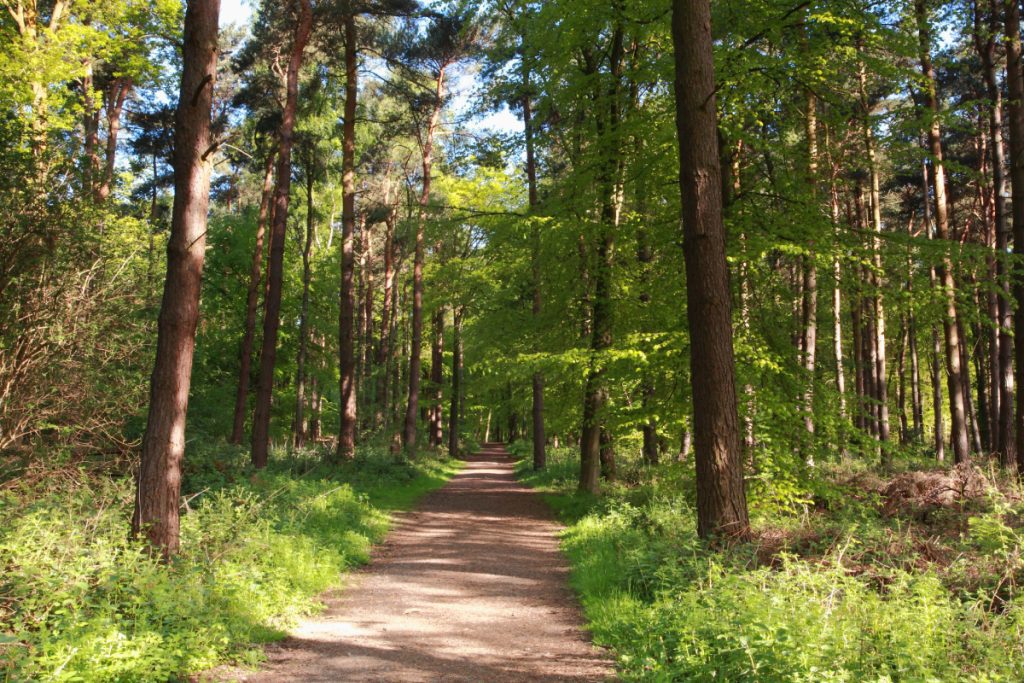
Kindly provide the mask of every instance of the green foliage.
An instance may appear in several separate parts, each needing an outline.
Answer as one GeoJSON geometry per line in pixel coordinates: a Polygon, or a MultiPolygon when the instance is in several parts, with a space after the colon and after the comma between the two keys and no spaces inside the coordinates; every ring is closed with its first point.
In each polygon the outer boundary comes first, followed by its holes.
{"type": "Polygon", "coordinates": [[[139,543],[126,539],[126,522],[131,510],[133,487],[130,478],[101,476],[79,467],[34,471],[0,491],[0,637],[0,673],[13,680],[92,681],[154,681],[204,669],[226,660],[252,661],[260,655],[252,644],[278,639],[295,619],[318,608],[317,595],[338,582],[340,573],[368,559],[371,544],[381,540],[388,527],[387,511],[410,506],[421,494],[442,484],[455,469],[451,462],[422,459],[413,464],[378,452],[360,452],[358,462],[330,467],[308,456],[273,459],[269,468],[256,474],[246,468],[240,449],[207,445],[194,449],[187,474],[181,554],[168,566],[151,557],[139,543]]]}
{"type": "Polygon", "coordinates": [[[1019,630],[1024,608],[1009,585],[1017,583],[1011,567],[1019,571],[1020,532],[1013,527],[1020,505],[994,494],[988,511],[968,518],[969,535],[961,540],[952,535],[943,541],[960,550],[960,560],[923,564],[924,545],[935,540],[906,520],[882,516],[878,499],[839,483],[840,472],[823,473],[817,494],[828,511],[811,518],[789,515],[755,492],[752,503],[764,530],[753,543],[710,550],[695,534],[694,506],[685,494],[686,465],[672,464],[649,471],[636,486],[615,488],[600,500],[574,494],[575,450],[549,450],[549,470],[532,474],[527,461],[520,461],[520,474],[544,490],[569,525],[562,544],[572,563],[572,583],[580,595],[595,641],[615,651],[624,680],[663,681],[1014,681],[1024,676],[1019,630]],[[965,573],[984,583],[963,591],[965,573]]]}

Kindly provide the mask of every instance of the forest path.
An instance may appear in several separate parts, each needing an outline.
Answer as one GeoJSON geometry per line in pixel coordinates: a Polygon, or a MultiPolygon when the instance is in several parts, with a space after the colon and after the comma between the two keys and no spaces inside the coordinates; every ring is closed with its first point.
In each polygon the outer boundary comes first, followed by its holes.
{"type": "Polygon", "coordinates": [[[329,601],[326,613],[300,624],[289,639],[269,648],[266,668],[244,680],[256,682],[305,681],[599,681],[613,678],[613,666],[605,654],[591,644],[583,629],[578,605],[567,584],[568,569],[558,547],[557,534],[560,528],[538,494],[516,481],[510,459],[502,446],[493,443],[468,460],[466,467],[445,486],[426,497],[415,511],[401,515],[392,533],[367,568],[352,575],[350,585],[329,601]]]}

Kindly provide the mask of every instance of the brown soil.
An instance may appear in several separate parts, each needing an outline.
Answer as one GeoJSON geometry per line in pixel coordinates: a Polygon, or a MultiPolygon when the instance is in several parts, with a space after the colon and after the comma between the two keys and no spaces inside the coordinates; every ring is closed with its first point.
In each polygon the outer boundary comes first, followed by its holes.
{"type": "Polygon", "coordinates": [[[501,445],[490,445],[468,460],[466,467],[448,485],[426,497],[416,511],[402,515],[393,533],[367,569],[357,573],[339,597],[330,599],[325,614],[300,624],[289,639],[269,649],[266,670],[243,677],[251,682],[308,681],[599,681],[613,678],[613,667],[607,655],[592,645],[582,629],[579,608],[567,585],[567,566],[556,541],[559,527],[538,495],[515,480],[511,462],[501,445]]]}

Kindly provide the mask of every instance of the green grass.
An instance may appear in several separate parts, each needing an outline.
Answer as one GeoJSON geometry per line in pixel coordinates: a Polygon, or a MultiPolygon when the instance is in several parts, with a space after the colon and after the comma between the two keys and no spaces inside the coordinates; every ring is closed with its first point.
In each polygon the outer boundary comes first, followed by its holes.
{"type": "Polygon", "coordinates": [[[692,474],[685,464],[670,463],[652,471],[626,458],[620,469],[628,483],[609,486],[601,499],[574,493],[577,452],[572,448],[549,452],[549,470],[535,474],[525,459],[518,465],[521,478],[542,490],[568,525],[562,544],[572,566],[572,585],[579,595],[595,642],[613,649],[622,679],[640,681],[1024,681],[1024,604],[1016,588],[1024,578],[1022,504],[995,491],[973,508],[935,512],[925,524],[909,516],[883,516],[878,499],[853,486],[842,485],[836,473],[822,490],[805,492],[819,504],[796,514],[783,514],[764,492],[753,499],[756,539],[716,553],[695,535],[692,474]]]}
{"type": "Polygon", "coordinates": [[[183,487],[188,510],[182,519],[182,553],[168,566],[151,559],[139,544],[125,538],[132,499],[132,482],[124,476],[106,476],[75,467],[25,472],[0,491],[0,675],[9,680],[84,681],[166,681],[225,662],[255,663],[263,654],[258,644],[281,638],[295,620],[320,608],[317,596],[339,583],[343,571],[367,561],[372,544],[384,539],[391,511],[409,508],[425,493],[442,485],[458,468],[460,463],[424,457],[413,463],[377,451],[363,450],[352,464],[328,465],[311,456],[274,458],[267,469],[256,473],[247,467],[243,451],[224,445],[191,447],[183,487]]]}

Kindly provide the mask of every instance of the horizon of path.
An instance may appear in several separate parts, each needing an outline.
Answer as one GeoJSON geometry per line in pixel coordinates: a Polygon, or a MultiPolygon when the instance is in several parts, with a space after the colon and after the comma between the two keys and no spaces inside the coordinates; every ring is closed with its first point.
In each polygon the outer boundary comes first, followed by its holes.
{"type": "Polygon", "coordinates": [[[559,525],[539,494],[516,480],[511,460],[501,444],[487,444],[445,486],[427,495],[413,511],[398,515],[394,529],[366,567],[349,575],[344,588],[328,599],[326,612],[301,622],[286,641],[268,647],[268,660],[260,671],[241,677],[248,683],[342,681],[418,682],[423,681],[601,681],[614,679],[614,665],[607,653],[590,643],[577,600],[568,586],[568,566],[558,546],[559,525]]]}

